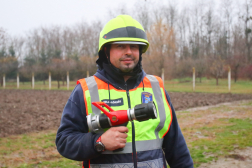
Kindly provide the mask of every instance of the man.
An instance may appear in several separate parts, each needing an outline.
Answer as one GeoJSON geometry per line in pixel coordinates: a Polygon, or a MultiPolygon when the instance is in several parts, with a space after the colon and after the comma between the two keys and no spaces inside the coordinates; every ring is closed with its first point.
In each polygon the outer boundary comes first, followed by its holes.
{"type": "Polygon", "coordinates": [[[73,91],[63,111],[61,123],[57,133],[56,142],[57,148],[60,154],[67,158],[80,161],[83,161],[83,167],[116,167],[130,167],[161,168],[166,167],[166,160],[171,168],[193,168],[193,163],[190,154],[178,124],[175,113],[168,94],[165,90],[162,81],[159,77],[148,75],[143,71],[141,63],[142,55],[148,48],[149,44],[147,40],[146,34],[141,24],[127,15],[121,15],[109,21],[100,33],[99,46],[99,57],[96,62],[99,67],[94,76],[84,79],[79,80],[77,85],[73,91]],[[143,122],[135,121],[129,122],[117,127],[112,127],[104,131],[97,133],[89,132],[86,116],[91,113],[98,114],[102,113],[94,106],[90,104],[93,102],[106,102],[115,110],[126,110],[133,107],[138,104],[146,103],[146,100],[155,102],[157,112],[157,119],[151,119],[143,122]]]}

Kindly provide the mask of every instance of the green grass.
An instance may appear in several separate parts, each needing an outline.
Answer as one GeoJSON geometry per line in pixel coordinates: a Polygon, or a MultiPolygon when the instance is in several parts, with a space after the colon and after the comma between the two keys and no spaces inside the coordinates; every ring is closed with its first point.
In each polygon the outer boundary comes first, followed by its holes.
{"type": "MultiPolygon", "coordinates": [[[[17,136],[11,136],[7,138],[1,138],[0,145],[1,148],[0,149],[3,148],[7,151],[9,151],[13,152],[18,151],[23,148],[34,149],[45,149],[51,146],[54,144],[55,139],[56,135],[56,133],[52,133],[50,132],[45,134],[41,133],[41,134],[30,135],[25,134],[17,136]]],[[[0,152],[3,152],[5,150],[0,150],[0,152]]]]}
{"type": "MultiPolygon", "coordinates": [[[[237,119],[233,118],[229,119],[223,118],[225,119],[219,119],[217,123],[222,123],[220,127],[218,124],[210,127],[208,126],[204,126],[196,129],[192,128],[184,128],[183,131],[189,130],[196,135],[200,133],[205,138],[198,138],[195,140],[187,143],[196,168],[202,163],[206,163],[218,158],[220,156],[224,156],[228,154],[235,149],[243,149],[248,146],[252,146],[252,134],[251,130],[252,126],[252,120],[247,118],[248,119],[237,119]]],[[[8,151],[3,152],[1,148],[0,157],[8,155],[16,151],[20,151],[17,153],[21,156],[25,155],[25,150],[27,150],[27,143],[31,143],[29,145],[34,152],[42,149],[37,147],[43,142],[44,143],[54,141],[55,137],[55,132],[50,132],[48,133],[44,132],[42,133],[38,133],[28,134],[16,136],[12,136],[8,138],[1,138],[1,142],[0,146],[3,147],[4,143],[9,142],[8,151]]],[[[81,166],[81,162],[74,161],[64,158],[58,154],[52,154],[46,157],[37,158],[33,158],[29,160],[29,162],[19,164],[19,165],[10,166],[8,167],[31,168],[35,168],[33,167],[41,168],[45,167],[76,168],[81,166]]],[[[46,148],[55,149],[55,145],[46,148]]],[[[0,161],[1,164],[1,158],[0,161]]]]}
{"type": "Polygon", "coordinates": [[[41,131],[43,132],[25,134],[6,137],[0,139],[0,165],[6,165],[6,167],[34,168],[35,167],[41,168],[48,167],[59,167],[64,168],[68,167],[73,168],[81,166],[81,162],[73,161],[65,158],[60,155],[56,150],[55,139],[56,135],[56,131],[55,130],[51,131],[41,131]],[[40,156],[43,151],[44,155],[40,156]],[[27,158],[29,158],[28,160],[27,162],[27,158]]]}
{"type": "MultiPolygon", "coordinates": [[[[219,85],[216,85],[216,83],[215,79],[209,79],[203,78],[201,83],[200,84],[199,79],[196,80],[195,87],[195,92],[215,93],[229,93],[228,86],[228,81],[225,79],[219,79],[219,85]]],[[[186,79],[182,80],[175,79],[171,81],[165,81],[165,87],[168,92],[193,92],[193,89],[192,82],[191,78],[184,78],[186,79]]],[[[235,83],[234,81],[231,81],[231,93],[251,94],[252,94],[252,81],[244,80],[239,80],[235,83]]]]}
{"type": "Polygon", "coordinates": [[[242,150],[248,147],[252,147],[252,130],[251,132],[252,124],[252,101],[251,101],[233,103],[228,105],[220,105],[216,107],[210,107],[206,109],[202,110],[196,110],[192,112],[182,111],[177,112],[177,117],[179,122],[181,126],[181,129],[185,138],[196,168],[203,163],[207,163],[214,160],[218,160],[219,157],[230,157],[230,153],[236,150],[242,150]]]}
{"type": "Polygon", "coordinates": [[[17,167],[20,168],[35,168],[33,167],[40,168],[48,167],[52,168],[50,167],[65,168],[80,168],[82,165],[82,163],[63,158],[61,158],[54,161],[39,161],[38,163],[30,164],[23,164],[17,167]]]}
{"type": "Polygon", "coordinates": [[[54,140],[55,142],[56,133],[54,132],[48,132],[44,133],[32,134],[33,135],[29,134],[30,135],[25,134],[17,136],[12,136],[5,138],[1,138],[0,143],[0,153],[12,153],[18,151],[23,148],[30,149],[35,149],[33,150],[42,149],[46,149],[53,146],[54,148],[55,144],[54,140]]]}
{"type": "MultiPolygon", "coordinates": [[[[216,85],[216,83],[215,79],[212,79],[202,78],[202,82],[200,84],[199,79],[196,79],[195,90],[195,92],[216,93],[229,93],[228,86],[228,81],[225,79],[219,79],[219,85],[216,85]]],[[[174,79],[169,81],[165,81],[165,89],[169,92],[193,92],[192,83],[192,78],[184,78],[182,79],[174,79]]],[[[252,94],[252,81],[246,80],[239,80],[235,83],[232,79],[231,84],[231,93],[252,94]]],[[[43,81],[42,81],[36,81],[35,84],[35,90],[49,90],[49,85],[47,80],[44,85],[43,81]]],[[[20,88],[18,89],[32,89],[31,84],[31,82],[20,82],[20,88]]],[[[17,87],[16,82],[7,82],[5,88],[8,89],[17,89],[17,87]]],[[[76,85],[76,81],[70,81],[69,88],[69,90],[73,90],[76,85]]],[[[67,86],[65,81],[64,86],[61,80],[60,84],[60,88],[59,90],[67,90],[67,86]]],[[[54,90],[58,90],[57,86],[57,81],[52,81],[52,85],[51,89],[54,90]]],[[[0,88],[3,89],[3,87],[0,88]]]]}
{"type": "Polygon", "coordinates": [[[248,146],[252,146],[252,134],[251,130],[252,126],[252,120],[248,119],[236,119],[233,118],[229,119],[219,119],[223,122],[227,124],[227,126],[223,126],[221,127],[217,126],[211,127],[202,127],[202,128],[198,130],[207,138],[202,138],[197,140],[190,143],[190,152],[195,164],[195,167],[197,167],[202,163],[206,163],[213,160],[215,157],[215,159],[220,156],[224,156],[228,154],[229,152],[234,150],[235,148],[242,149],[243,149],[248,146]],[[215,133],[215,138],[208,138],[209,133],[215,133]]]}
{"type": "MultiPolygon", "coordinates": [[[[252,124],[252,120],[246,117],[252,117],[252,101],[249,102],[229,105],[221,105],[217,107],[213,107],[206,110],[190,112],[191,111],[184,111],[177,113],[177,117],[181,125],[183,125],[183,121],[194,121],[194,119],[201,119],[189,126],[181,126],[181,129],[187,142],[190,152],[196,167],[203,163],[206,163],[217,159],[221,156],[228,156],[230,152],[235,150],[233,149],[243,149],[252,145],[252,130],[251,132],[252,124]],[[211,114],[211,116],[218,116],[224,113],[223,117],[228,117],[230,113],[228,112],[237,113],[240,118],[242,116],[247,119],[228,118],[214,119],[209,123],[207,124],[201,118],[207,114],[211,114]]],[[[49,130],[36,133],[30,133],[0,138],[0,166],[3,162],[6,167],[21,167],[26,168],[41,167],[58,167],[62,168],[67,167],[80,167],[81,162],[72,161],[63,157],[57,153],[55,145],[56,130],[49,130]],[[43,150],[47,155],[42,157],[38,155],[43,150]]],[[[241,81],[241,85],[245,86],[248,81],[241,81]]]]}

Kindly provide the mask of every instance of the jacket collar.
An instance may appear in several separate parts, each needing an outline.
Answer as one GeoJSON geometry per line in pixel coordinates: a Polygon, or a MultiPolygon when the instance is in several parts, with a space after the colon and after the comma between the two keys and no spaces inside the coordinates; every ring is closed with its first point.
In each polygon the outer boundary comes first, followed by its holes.
{"type": "Polygon", "coordinates": [[[98,69],[96,73],[93,75],[95,76],[107,83],[111,84],[112,85],[116,88],[118,89],[129,90],[134,88],[138,86],[143,80],[143,79],[146,75],[147,74],[143,71],[145,70],[140,70],[142,71],[136,74],[137,75],[131,76],[125,83],[123,76],[120,76],[116,74],[112,71],[107,69],[98,69]]]}

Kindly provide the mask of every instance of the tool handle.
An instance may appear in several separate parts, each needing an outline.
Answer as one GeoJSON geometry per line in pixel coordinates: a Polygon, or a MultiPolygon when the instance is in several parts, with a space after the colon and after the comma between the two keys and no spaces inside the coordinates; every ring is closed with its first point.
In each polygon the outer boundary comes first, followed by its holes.
{"type": "Polygon", "coordinates": [[[116,115],[114,115],[105,110],[102,106],[104,106],[109,110],[113,112],[115,111],[109,106],[105,103],[103,102],[92,102],[92,104],[102,111],[110,120],[112,122],[117,122],[117,116],[115,121],[114,119],[113,121],[112,117],[116,115]]]}

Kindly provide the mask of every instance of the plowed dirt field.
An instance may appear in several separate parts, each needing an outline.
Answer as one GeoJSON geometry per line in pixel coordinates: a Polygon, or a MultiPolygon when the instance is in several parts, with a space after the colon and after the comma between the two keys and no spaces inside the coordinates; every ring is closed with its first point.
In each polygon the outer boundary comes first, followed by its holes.
{"type": "MultiPolygon", "coordinates": [[[[45,130],[59,127],[62,111],[71,93],[70,91],[57,91],[35,90],[6,90],[0,89],[0,137],[5,137],[9,135],[45,130]]],[[[225,102],[230,102],[239,100],[252,99],[252,95],[230,94],[191,93],[183,93],[173,92],[169,94],[171,98],[173,106],[176,110],[180,110],[189,108],[202,106],[213,105],[225,102]]]]}

